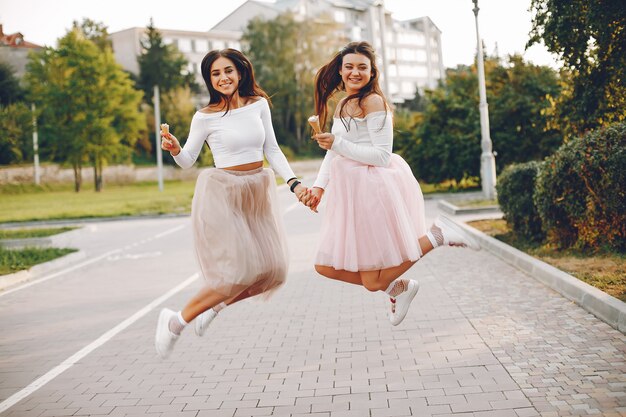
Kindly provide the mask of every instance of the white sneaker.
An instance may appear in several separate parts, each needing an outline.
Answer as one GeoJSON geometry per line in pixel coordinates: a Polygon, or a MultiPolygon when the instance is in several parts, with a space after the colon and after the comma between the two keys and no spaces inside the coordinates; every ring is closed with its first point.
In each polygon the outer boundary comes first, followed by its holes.
{"type": "Polygon", "coordinates": [[[443,236],[444,246],[455,246],[466,247],[476,251],[481,249],[480,244],[466,231],[446,216],[440,215],[435,221],[434,225],[440,228],[443,236]]]}
{"type": "Polygon", "coordinates": [[[171,352],[176,341],[178,340],[179,336],[171,332],[169,328],[169,322],[171,318],[176,316],[177,313],[167,308],[163,308],[159,315],[156,331],[155,340],[155,347],[158,354],[162,359],[167,358],[171,352]]]}
{"type": "Polygon", "coordinates": [[[201,314],[195,318],[194,323],[194,329],[197,336],[203,336],[210,323],[214,320],[218,313],[211,308],[201,314]]]}
{"type": "Polygon", "coordinates": [[[419,283],[415,280],[408,280],[408,288],[403,292],[395,297],[391,297],[392,308],[389,318],[392,325],[396,326],[403,321],[408,311],[410,305],[419,290],[419,283]]]}

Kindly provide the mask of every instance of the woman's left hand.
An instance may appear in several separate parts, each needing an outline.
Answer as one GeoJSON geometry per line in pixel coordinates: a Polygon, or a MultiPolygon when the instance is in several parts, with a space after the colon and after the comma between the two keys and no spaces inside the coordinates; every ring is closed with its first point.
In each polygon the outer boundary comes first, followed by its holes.
{"type": "Polygon", "coordinates": [[[322,148],[326,150],[330,150],[335,139],[334,135],[330,133],[321,133],[313,136],[313,139],[317,141],[319,146],[322,148]]]}
{"type": "Polygon", "coordinates": [[[295,187],[294,192],[299,201],[302,201],[302,199],[307,193],[308,188],[301,183],[295,187]]]}

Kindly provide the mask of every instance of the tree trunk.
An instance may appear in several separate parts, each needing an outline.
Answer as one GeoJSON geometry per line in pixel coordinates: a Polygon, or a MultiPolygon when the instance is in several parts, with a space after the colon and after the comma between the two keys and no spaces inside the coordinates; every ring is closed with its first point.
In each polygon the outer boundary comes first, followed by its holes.
{"type": "Polygon", "coordinates": [[[94,160],[94,174],[95,188],[96,192],[100,192],[102,189],[103,182],[102,173],[102,166],[103,164],[101,158],[97,157],[94,160]]]}
{"type": "Polygon", "coordinates": [[[74,163],[73,161],[73,166],[75,182],[75,192],[79,192],[81,188],[82,184],[82,168],[80,163],[75,161],[74,163]]]}

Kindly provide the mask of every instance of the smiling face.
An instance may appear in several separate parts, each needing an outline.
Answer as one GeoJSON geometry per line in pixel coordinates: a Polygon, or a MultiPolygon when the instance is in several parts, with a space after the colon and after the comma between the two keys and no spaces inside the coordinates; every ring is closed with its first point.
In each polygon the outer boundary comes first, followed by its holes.
{"type": "Polygon", "coordinates": [[[215,60],[211,66],[210,73],[211,84],[214,89],[225,96],[231,96],[238,91],[240,76],[233,61],[224,57],[220,57],[215,60]]]}
{"type": "Polygon", "coordinates": [[[343,56],[340,74],[346,90],[347,94],[353,94],[357,92],[369,82],[372,76],[371,60],[363,54],[350,53],[343,56]]]}

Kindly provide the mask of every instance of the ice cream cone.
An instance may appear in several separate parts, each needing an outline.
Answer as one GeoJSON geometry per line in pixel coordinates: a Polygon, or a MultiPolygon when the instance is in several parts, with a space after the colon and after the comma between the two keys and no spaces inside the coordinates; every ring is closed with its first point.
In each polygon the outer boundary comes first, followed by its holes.
{"type": "Polygon", "coordinates": [[[169,125],[165,123],[164,123],[160,125],[161,131],[166,135],[170,134],[169,133],[169,125]]]}
{"type": "Polygon", "coordinates": [[[316,134],[318,134],[322,133],[322,131],[319,122],[319,116],[317,115],[313,115],[308,118],[308,121],[311,126],[316,134]]]}

